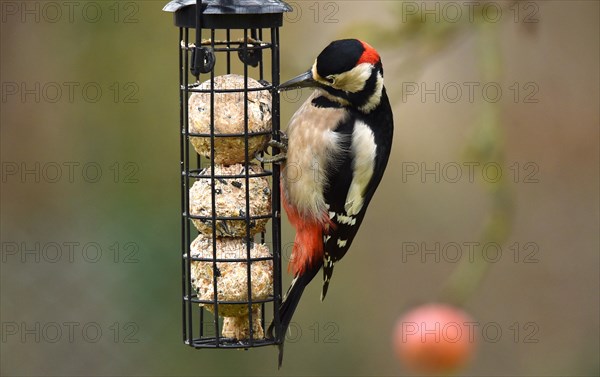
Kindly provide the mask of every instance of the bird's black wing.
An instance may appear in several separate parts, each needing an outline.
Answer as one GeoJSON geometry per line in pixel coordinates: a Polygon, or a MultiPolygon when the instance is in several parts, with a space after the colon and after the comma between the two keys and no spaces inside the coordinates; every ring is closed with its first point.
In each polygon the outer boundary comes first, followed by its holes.
{"type": "Polygon", "coordinates": [[[325,298],[332,275],[335,263],[343,258],[351,245],[363,220],[370,201],[381,180],[389,158],[393,134],[393,119],[388,99],[384,89],[380,110],[365,116],[359,113],[353,114],[334,131],[341,135],[344,142],[344,150],[341,161],[336,162],[339,168],[331,171],[324,195],[326,201],[329,205],[329,216],[334,226],[330,228],[329,233],[324,235],[323,286],[321,300],[325,298]],[[372,176],[365,188],[364,199],[361,210],[356,214],[348,214],[345,208],[348,192],[353,179],[354,167],[354,161],[351,144],[352,136],[358,121],[369,125],[373,133],[373,140],[377,146],[372,176]]]}

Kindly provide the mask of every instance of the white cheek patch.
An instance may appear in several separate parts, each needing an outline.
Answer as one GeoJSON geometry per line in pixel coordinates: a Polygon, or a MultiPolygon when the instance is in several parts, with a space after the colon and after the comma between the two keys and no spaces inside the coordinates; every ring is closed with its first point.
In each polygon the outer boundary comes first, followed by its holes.
{"type": "Polygon", "coordinates": [[[349,71],[340,74],[336,77],[335,81],[332,86],[337,89],[355,93],[363,90],[366,83],[369,78],[370,78],[373,67],[370,63],[361,63],[349,71]]]}
{"type": "Polygon", "coordinates": [[[354,158],[353,163],[353,177],[346,199],[344,208],[348,216],[354,216],[358,214],[362,208],[364,203],[364,194],[373,174],[375,162],[376,146],[373,133],[369,127],[364,123],[360,121],[356,121],[352,137],[352,154],[354,158]]]}
{"type": "Polygon", "coordinates": [[[377,75],[377,79],[375,89],[373,94],[369,97],[367,101],[364,105],[360,107],[360,110],[366,113],[371,112],[374,108],[378,106],[381,100],[382,93],[383,87],[383,78],[380,72],[377,75]]]}

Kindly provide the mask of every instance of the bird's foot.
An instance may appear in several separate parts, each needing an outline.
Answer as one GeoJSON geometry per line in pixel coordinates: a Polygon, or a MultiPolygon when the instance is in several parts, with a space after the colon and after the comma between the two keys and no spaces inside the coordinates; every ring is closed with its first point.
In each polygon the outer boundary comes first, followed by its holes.
{"type": "Polygon", "coordinates": [[[280,140],[273,139],[268,142],[268,146],[275,149],[280,150],[280,152],[275,154],[270,157],[266,157],[260,152],[255,153],[255,158],[262,163],[274,163],[276,164],[284,162],[286,160],[286,156],[288,144],[288,137],[283,131],[279,131],[280,140]]]}

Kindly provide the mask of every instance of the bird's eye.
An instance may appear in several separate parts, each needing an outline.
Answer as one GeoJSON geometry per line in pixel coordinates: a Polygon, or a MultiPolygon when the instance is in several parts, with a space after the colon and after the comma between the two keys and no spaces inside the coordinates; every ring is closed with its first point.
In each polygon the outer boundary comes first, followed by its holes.
{"type": "Polygon", "coordinates": [[[336,75],[330,75],[326,77],[325,80],[332,84],[334,83],[336,77],[334,76],[336,75]]]}

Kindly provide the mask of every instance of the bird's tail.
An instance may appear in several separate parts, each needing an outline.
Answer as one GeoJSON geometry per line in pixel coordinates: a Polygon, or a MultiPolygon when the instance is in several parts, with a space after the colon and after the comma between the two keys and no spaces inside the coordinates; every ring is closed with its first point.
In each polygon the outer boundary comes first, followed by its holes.
{"type": "MultiPolygon", "coordinates": [[[[279,345],[279,350],[278,367],[280,368],[282,364],[285,335],[291,322],[293,315],[297,307],[305,288],[315,276],[321,267],[319,264],[306,270],[304,274],[296,276],[293,281],[284,298],[280,308],[281,342],[279,345]]],[[[274,337],[273,333],[275,324],[272,322],[269,327],[268,331],[269,337],[273,338],[274,337]]]]}

